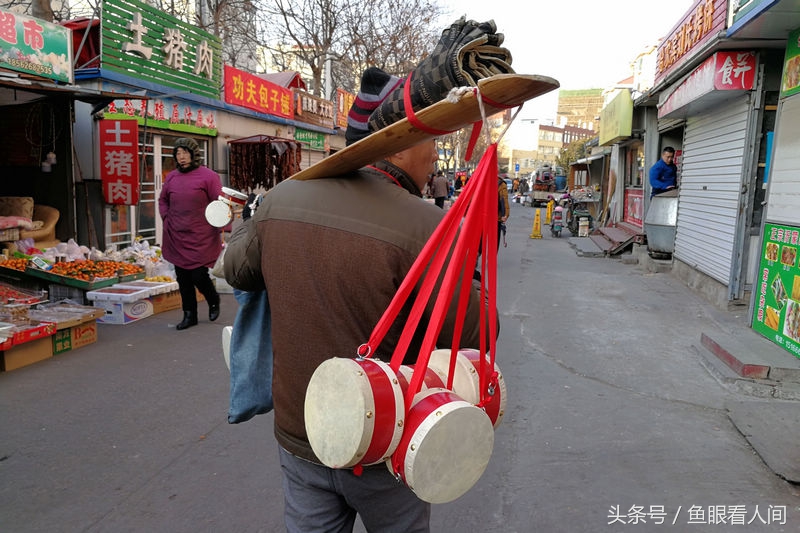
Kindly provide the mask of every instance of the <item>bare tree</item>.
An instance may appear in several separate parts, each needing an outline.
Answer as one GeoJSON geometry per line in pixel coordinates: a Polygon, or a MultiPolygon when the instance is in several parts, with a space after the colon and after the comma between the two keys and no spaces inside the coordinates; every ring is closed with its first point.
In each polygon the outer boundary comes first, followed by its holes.
{"type": "Polygon", "coordinates": [[[368,66],[377,66],[393,74],[405,74],[431,51],[441,28],[434,27],[443,10],[431,0],[378,0],[374,2],[358,2],[351,0],[278,0],[265,9],[273,23],[266,31],[269,50],[278,69],[289,70],[307,69],[311,74],[311,87],[315,95],[322,96],[325,61],[329,58],[333,63],[333,85],[352,91],[356,90],[361,72],[368,66]]]}

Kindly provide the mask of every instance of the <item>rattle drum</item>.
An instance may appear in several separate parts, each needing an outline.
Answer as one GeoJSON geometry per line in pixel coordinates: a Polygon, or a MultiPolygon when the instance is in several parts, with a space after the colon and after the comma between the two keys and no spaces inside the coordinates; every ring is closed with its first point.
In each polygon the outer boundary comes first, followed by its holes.
{"type": "Polygon", "coordinates": [[[455,500],[469,490],[480,478],[488,464],[493,449],[494,433],[491,421],[483,410],[462,399],[455,393],[443,388],[430,388],[420,392],[415,396],[407,416],[403,435],[387,466],[399,478],[422,500],[431,503],[445,503],[455,500]]]}
{"type": "MultiPolygon", "coordinates": [[[[460,349],[456,355],[456,361],[452,385],[452,390],[468,402],[477,405],[481,400],[480,377],[479,373],[480,365],[480,351],[473,349],[460,349]]],[[[488,394],[486,403],[482,406],[486,411],[495,428],[499,425],[506,409],[507,397],[506,385],[502,373],[495,362],[494,370],[497,374],[497,384],[488,394]]],[[[440,349],[432,351],[428,366],[444,377],[445,385],[448,377],[451,349],[440,349]]],[[[488,357],[484,367],[489,371],[488,357]]]]}
{"type": "Polygon", "coordinates": [[[405,412],[403,394],[397,376],[388,363],[374,359],[331,358],[325,361],[315,370],[308,385],[305,398],[305,425],[309,442],[315,454],[322,463],[331,468],[346,468],[358,465],[370,465],[386,461],[396,448],[403,431],[405,412]]]}
{"type": "Polygon", "coordinates": [[[233,189],[222,187],[222,194],[218,196],[218,199],[211,202],[207,205],[205,212],[205,218],[213,227],[223,227],[230,223],[233,218],[233,213],[232,209],[246,206],[247,196],[233,189]]]}

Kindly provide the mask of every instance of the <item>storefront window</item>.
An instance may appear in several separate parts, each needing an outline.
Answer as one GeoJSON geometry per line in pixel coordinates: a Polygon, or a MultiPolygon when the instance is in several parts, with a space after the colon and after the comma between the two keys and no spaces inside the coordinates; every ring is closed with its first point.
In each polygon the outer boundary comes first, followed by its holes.
{"type": "Polygon", "coordinates": [[[637,143],[630,146],[626,152],[625,175],[625,183],[626,187],[643,187],[645,171],[644,164],[644,152],[642,143],[637,143]]]}

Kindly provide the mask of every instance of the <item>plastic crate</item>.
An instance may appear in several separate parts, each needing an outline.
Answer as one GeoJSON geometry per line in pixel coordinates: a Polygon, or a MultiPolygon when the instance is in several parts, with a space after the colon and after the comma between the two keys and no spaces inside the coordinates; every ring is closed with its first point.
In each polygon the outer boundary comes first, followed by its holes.
{"type": "Polygon", "coordinates": [[[57,284],[50,284],[48,288],[48,296],[50,301],[58,301],[67,299],[81,305],[92,305],[86,298],[86,290],[80,288],[57,284]]]}

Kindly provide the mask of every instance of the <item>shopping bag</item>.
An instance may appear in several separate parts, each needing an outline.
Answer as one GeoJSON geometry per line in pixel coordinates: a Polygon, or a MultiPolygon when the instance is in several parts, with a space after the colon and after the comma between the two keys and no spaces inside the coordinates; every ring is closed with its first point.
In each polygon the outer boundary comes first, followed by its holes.
{"type": "Polygon", "coordinates": [[[230,365],[230,396],[228,422],[232,424],[247,421],[257,415],[270,412],[273,408],[272,390],[273,356],[271,333],[271,314],[266,290],[253,292],[234,289],[234,296],[239,306],[230,335],[229,359],[230,365]]]}

